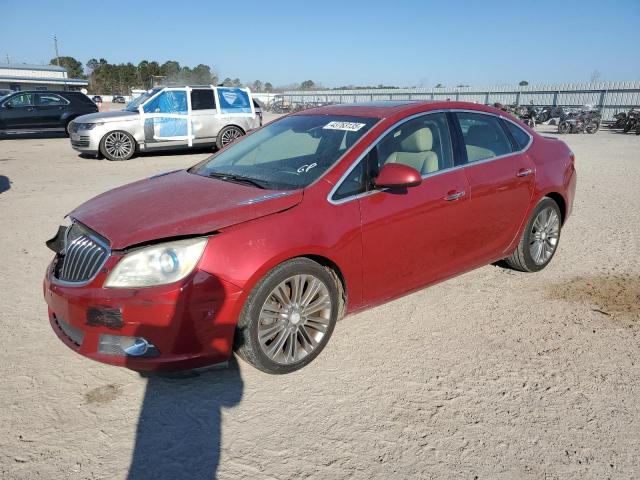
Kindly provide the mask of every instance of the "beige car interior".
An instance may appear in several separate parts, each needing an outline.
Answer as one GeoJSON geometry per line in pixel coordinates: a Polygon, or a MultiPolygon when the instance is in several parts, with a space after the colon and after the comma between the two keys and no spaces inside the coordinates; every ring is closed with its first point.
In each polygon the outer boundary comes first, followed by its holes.
{"type": "Polygon", "coordinates": [[[392,152],[387,158],[385,163],[400,163],[414,168],[423,175],[427,173],[438,171],[439,167],[438,156],[433,150],[433,135],[430,127],[422,127],[415,131],[400,142],[399,151],[392,152]]]}

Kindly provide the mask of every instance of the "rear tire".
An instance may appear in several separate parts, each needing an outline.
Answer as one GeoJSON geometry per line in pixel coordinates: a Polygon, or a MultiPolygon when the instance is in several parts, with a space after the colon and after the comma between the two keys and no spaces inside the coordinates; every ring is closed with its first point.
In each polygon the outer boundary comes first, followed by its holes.
{"type": "Polygon", "coordinates": [[[230,125],[221,129],[216,138],[216,148],[221,149],[246,134],[241,128],[234,125],[230,125]]]}
{"type": "Polygon", "coordinates": [[[507,265],[513,269],[524,272],[534,272],[539,271],[546,267],[553,257],[559,244],[561,229],[561,212],[556,202],[548,197],[544,197],[535,207],[528,221],[516,250],[508,257],[504,259],[507,265]]]}
{"type": "Polygon", "coordinates": [[[623,131],[624,133],[628,133],[632,128],[633,127],[632,123],[628,121],[625,125],[623,131]]]}
{"type": "Polygon", "coordinates": [[[599,129],[599,124],[596,122],[592,122],[588,124],[586,128],[586,132],[589,134],[595,134],[599,129]]]}
{"type": "Polygon", "coordinates": [[[108,133],[101,139],[99,147],[101,153],[107,160],[114,161],[120,161],[129,160],[134,154],[136,150],[136,143],[134,138],[127,132],[117,130],[108,133]]]}
{"type": "Polygon", "coordinates": [[[313,361],[328,343],[341,310],[341,299],[338,286],[331,270],[307,258],[296,258],[282,263],[271,270],[258,282],[249,295],[240,314],[234,342],[234,349],[238,356],[258,369],[271,374],[284,374],[298,370],[313,361]]]}

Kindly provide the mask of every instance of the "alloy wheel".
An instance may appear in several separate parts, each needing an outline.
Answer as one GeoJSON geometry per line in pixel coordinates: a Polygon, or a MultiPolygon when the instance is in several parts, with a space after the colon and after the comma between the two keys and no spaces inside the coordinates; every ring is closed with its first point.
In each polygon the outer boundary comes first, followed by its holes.
{"type": "Polygon", "coordinates": [[[259,314],[258,327],[258,338],[261,350],[271,361],[284,365],[289,365],[299,362],[312,352],[319,346],[331,323],[332,305],[328,288],[323,281],[313,275],[305,274],[299,274],[286,279],[274,288],[267,297],[259,314]]]}
{"type": "Polygon", "coordinates": [[[232,127],[225,130],[222,134],[222,139],[221,143],[223,147],[227,145],[243,135],[242,131],[239,128],[232,127]]]}
{"type": "Polygon", "coordinates": [[[128,157],[132,152],[133,148],[133,144],[129,136],[122,132],[113,132],[108,134],[105,140],[104,145],[106,152],[112,157],[118,159],[123,159],[128,157]]]}
{"type": "Polygon", "coordinates": [[[529,240],[529,246],[531,257],[537,265],[542,265],[549,261],[557,246],[560,232],[560,219],[555,209],[551,207],[547,207],[539,212],[532,226],[531,234],[529,240]]]}

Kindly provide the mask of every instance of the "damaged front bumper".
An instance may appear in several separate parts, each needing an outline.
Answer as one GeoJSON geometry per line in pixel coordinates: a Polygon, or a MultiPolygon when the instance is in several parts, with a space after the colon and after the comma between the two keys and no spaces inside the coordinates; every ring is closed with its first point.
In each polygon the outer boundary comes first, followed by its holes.
{"type": "Polygon", "coordinates": [[[86,285],[74,286],[57,282],[54,275],[55,259],[47,269],[43,286],[51,326],[62,342],[78,353],[99,362],[128,367],[134,370],[179,370],[196,368],[227,361],[232,352],[233,340],[237,319],[237,301],[242,292],[238,287],[197,269],[183,281],[168,285],[133,289],[103,288],[104,280],[120,258],[114,254],[107,261],[96,277],[86,285]]]}

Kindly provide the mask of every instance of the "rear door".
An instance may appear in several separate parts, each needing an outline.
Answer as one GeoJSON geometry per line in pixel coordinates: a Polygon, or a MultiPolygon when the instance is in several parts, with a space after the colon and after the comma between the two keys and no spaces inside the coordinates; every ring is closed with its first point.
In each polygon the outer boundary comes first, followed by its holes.
{"type": "Polygon", "coordinates": [[[34,101],[34,94],[30,93],[19,93],[5,100],[2,105],[2,119],[7,128],[19,128],[40,127],[40,121],[35,108],[34,101]]]}
{"type": "Polygon", "coordinates": [[[214,142],[217,134],[217,123],[216,118],[217,112],[214,88],[202,88],[193,88],[190,93],[191,101],[192,129],[194,137],[194,142],[201,143],[214,142]]]}
{"type": "Polygon", "coordinates": [[[470,201],[469,234],[474,241],[465,255],[469,257],[469,263],[479,265],[502,258],[514,239],[526,215],[533,193],[535,181],[535,165],[524,149],[517,145],[502,123],[507,121],[495,115],[476,112],[455,112],[466,158],[466,167],[463,169],[467,177],[470,189],[470,201]]]}
{"type": "Polygon", "coordinates": [[[42,125],[48,127],[58,127],[63,126],[61,120],[62,115],[64,114],[69,105],[68,101],[57,94],[49,93],[37,93],[35,96],[35,109],[42,125]]]}

